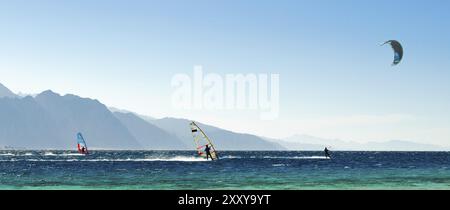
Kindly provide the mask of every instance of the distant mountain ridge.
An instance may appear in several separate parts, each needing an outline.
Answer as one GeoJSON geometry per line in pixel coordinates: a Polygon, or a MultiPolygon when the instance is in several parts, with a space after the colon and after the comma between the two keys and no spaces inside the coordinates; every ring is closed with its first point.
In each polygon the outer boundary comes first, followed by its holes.
{"type": "MultiPolygon", "coordinates": [[[[62,96],[49,90],[33,96],[18,97],[0,83],[0,148],[52,149],[74,149],[76,144],[75,138],[76,132],[82,132],[88,144],[91,149],[138,150],[194,150],[193,141],[189,127],[189,120],[181,120],[171,121],[175,125],[165,124],[165,119],[159,120],[122,110],[107,107],[97,100],[85,98],[70,94],[62,96]]],[[[264,140],[256,136],[244,134],[240,134],[210,126],[204,125],[213,139],[221,150],[279,150],[281,146],[264,140]]]]}
{"type": "MultiPolygon", "coordinates": [[[[207,125],[201,123],[197,123],[214,142],[216,146],[216,148],[220,148],[220,150],[265,150],[284,150],[285,148],[277,143],[268,141],[260,137],[254,135],[237,133],[229,131],[219,128],[207,125]]],[[[192,136],[189,125],[191,121],[186,119],[166,118],[162,118],[164,119],[149,120],[149,122],[171,134],[175,135],[180,139],[186,144],[192,144],[192,136]]]]}
{"type": "MultiPolygon", "coordinates": [[[[114,112],[113,114],[122,122],[133,135],[138,142],[145,148],[148,148],[156,150],[183,150],[190,149],[189,145],[179,139],[175,136],[157,127],[132,113],[128,113],[114,112]],[[147,140],[151,139],[151,141],[147,140]]],[[[192,143],[192,141],[188,143],[192,143]]]]}
{"type": "Polygon", "coordinates": [[[2,84],[0,82],[0,98],[4,97],[8,97],[13,98],[18,96],[15,94],[10,90],[2,84]]]}
{"type": "MultiPolygon", "coordinates": [[[[138,150],[194,150],[193,141],[189,125],[191,120],[186,119],[166,118],[158,119],[115,108],[109,108],[97,100],[85,98],[70,94],[62,96],[49,90],[33,96],[18,96],[0,83],[0,148],[53,149],[75,149],[75,135],[78,131],[83,133],[91,149],[138,150]]],[[[200,126],[214,142],[218,150],[321,150],[325,147],[329,147],[333,150],[364,151],[446,151],[450,149],[433,145],[397,140],[382,142],[359,143],[334,139],[327,139],[304,135],[298,135],[282,139],[271,139],[254,135],[238,133],[197,122],[200,126]]]]}
{"type": "MultiPolygon", "coordinates": [[[[86,138],[91,139],[89,144],[91,148],[132,149],[141,149],[142,147],[127,128],[108,110],[106,106],[102,104],[97,100],[83,98],[69,94],[61,96],[51,91],[44,91],[44,92],[36,96],[35,99],[41,107],[43,107],[50,116],[59,126],[59,130],[62,139],[63,137],[73,135],[78,132],[82,132],[86,138]],[[95,138],[95,142],[91,140],[95,138]]],[[[73,141],[71,141],[69,145],[64,145],[68,147],[73,146],[73,141]]]]}
{"type": "Polygon", "coordinates": [[[289,150],[307,150],[315,151],[322,150],[326,147],[333,149],[331,150],[350,151],[449,151],[450,148],[443,147],[429,144],[424,144],[407,141],[395,140],[380,142],[357,143],[357,142],[344,141],[336,139],[329,139],[321,138],[305,135],[297,135],[279,140],[272,139],[271,141],[276,141],[289,150]]]}

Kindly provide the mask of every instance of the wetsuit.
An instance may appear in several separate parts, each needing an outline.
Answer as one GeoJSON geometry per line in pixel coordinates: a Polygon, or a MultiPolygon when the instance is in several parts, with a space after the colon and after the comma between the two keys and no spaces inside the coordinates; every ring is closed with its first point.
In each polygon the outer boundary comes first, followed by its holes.
{"type": "Polygon", "coordinates": [[[211,160],[215,160],[214,159],[211,154],[210,149],[211,148],[207,145],[206,144],[205,151],[207,160],[209,160],[209,157],[211,157],[211,160]]]}
{"type": "Polygon", "coordinates": [[[331,154],[330,156],[329,151],[327,148],[325,148],[324,153],[325,153],[325,157],[330,158],[331,158],[331,154]]]}

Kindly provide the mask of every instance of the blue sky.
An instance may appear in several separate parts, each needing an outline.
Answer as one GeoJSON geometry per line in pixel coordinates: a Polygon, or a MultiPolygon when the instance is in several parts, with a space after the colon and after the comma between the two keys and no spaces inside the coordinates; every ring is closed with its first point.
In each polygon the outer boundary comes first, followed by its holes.
{"type": "Polygon", "coordinates": [[[70,93],[98,99],[108,105],[158,117],[170,116],[191,118],[233,130],[275,137],[304,134],[364,142],[397,139],[445,145],[450,145],[450,14],[450,2],[445,0],[418,1],[412,0],[387,1],[325,0],[304,1],[232,0],[171,0],[159,1],[77,0],[42,0],[30,1],[0,1],[0,82],[16,92],[35,93],[50,89],[63,94],[70,93]],[[191,74],[194,65],[204,65],[204,71],[221,74],[236,73],[280,73],[280,117],[274,121],[260,121],[256,113],[237,111],[187,111],[173,110],[170,106],[170,80],[175,73],[191,74]],[[405,50],[404,61],[397,67],[390,67],[393,57],[391,49],[379,46],[383,41],[397,39],[403,43],[405,50]]]}

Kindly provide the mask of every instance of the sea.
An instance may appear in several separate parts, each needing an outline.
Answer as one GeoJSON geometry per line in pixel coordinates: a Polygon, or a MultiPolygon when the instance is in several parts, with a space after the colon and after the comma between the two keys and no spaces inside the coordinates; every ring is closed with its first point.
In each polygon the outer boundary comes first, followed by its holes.
{"type": "Polygon", "coordinates": [[[332,159],[324,158],[323,152],[243,151],[224,151],[219,153],[220,160],[210,161],[197,157],[195,151],[93,151],[87,156],[81,155],[73,151],[0,151],[0,190],[39,190],[43,189],[56,190],[73,190],[90,189],[113,190],[219,190],[224,189],[241,190],[375,190],[428,189],[432,190],[443,189],[450,189],[450,152],[332,152],[332,159]]]}

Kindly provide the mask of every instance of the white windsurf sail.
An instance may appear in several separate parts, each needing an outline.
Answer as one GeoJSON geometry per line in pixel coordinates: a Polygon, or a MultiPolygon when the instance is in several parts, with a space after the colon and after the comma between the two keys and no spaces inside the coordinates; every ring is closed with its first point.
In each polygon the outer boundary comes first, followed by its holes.
{"type": "Polygon", "coordinates": [[[207,158],[207,154],[205,150],[208,146],[212,158],[213,160],[217,160],[218,159],[218,155],[214,145],[211,140],[205,133],[195,122],[190,122],[191,130],[198,155],[202,157],[207,158]]]}

